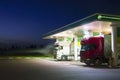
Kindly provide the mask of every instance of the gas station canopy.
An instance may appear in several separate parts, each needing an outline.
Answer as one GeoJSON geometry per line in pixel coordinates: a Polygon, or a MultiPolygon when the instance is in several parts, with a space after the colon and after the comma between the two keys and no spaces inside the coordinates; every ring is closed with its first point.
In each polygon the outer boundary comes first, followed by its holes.
{"type": "Polygon", "coordinates": [[[79,34],[84,35],[82,34],[86,34],[86,32],[99,32],[105,34],[110,34],[111,32],[111,25],[115,23],[116,24],[117,22],[118,24],[120,20],[120,16],[116,15],[102,14],[97,13],[95,14],[94,14],[80,20],[74,22],[70,24],[66,25],[62,27],[52,31],[44,35],[45,40],[46,39],[55,38],[55,39],[59,37],[64,37],[73,36],[79,34]]]}

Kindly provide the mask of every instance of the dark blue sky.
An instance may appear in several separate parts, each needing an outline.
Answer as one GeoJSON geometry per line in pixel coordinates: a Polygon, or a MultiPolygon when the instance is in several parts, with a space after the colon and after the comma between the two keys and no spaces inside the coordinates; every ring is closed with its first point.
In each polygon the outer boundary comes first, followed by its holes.
{"type": "Polygon", "coordinates": [[[4,39],[8,40],[12,40],[31,41],[41,41],[41,36],[46,33],[58,28],[75,21],[79,19],[83,18],[90,15],[94,13],[104,13],[120,15],[120,1],[118,0],[13,0],[15,1],[9,0],[2,0],[4,1],[0,1],[0,40],[4,40],[4,39]]]}

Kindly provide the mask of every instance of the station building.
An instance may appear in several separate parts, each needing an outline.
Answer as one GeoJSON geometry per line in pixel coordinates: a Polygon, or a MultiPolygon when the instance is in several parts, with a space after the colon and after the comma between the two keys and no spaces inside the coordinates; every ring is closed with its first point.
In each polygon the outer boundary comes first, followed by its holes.
{"type": "Polygon", "coordinates": [[[56,54],[57,59],[61,59],[61,58],[63,59],[67,57],[68,58],[72,57],[73,60],[79,60],[80,58],[79,53],[80,55],[81,44],[80,42],[82,38],[87,37],[94,36],[98,36],[102,35],[103,36],[110,35],[110,41],[107,41],[111,46],[112,55],[114,59],[115,64],[120,64],[120,17],[119,15],[115,15],[105,14],[96,13],[94,14],[89,16],[82,19],[78,20],[74,22],[64,26],[52,31],[47,33],[47,34],[44,35],[44,39],[54,39],[56,40],[55,45],[57,45],[57,50],[56,52],[57,56],[56,54]]]}

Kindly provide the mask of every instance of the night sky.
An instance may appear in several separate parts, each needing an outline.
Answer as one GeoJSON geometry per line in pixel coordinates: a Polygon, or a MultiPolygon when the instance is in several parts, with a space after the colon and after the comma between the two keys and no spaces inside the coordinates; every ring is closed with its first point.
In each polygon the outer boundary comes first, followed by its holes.
{"type": "Polygon", "coordinates": [[[94,13],[103,13],[120,15],[120,1],[118,0],[13,0],[15,1],[9,0],[4,0],[2,1],[0,0],[0,41],[8,42],[16,40],[18,41],[37,42],[42,43],[41,36],[46,33],[63,26],[80,19],[90,15],[94,13]]]}

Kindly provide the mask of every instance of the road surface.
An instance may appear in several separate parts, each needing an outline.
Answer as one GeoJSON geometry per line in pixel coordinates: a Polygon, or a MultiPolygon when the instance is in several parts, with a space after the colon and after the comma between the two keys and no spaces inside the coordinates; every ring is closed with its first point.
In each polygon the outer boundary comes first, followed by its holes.
{"type": "Polygon", "coordinates": [[[1,59],[0,62],[0,80],[120,80],[120,69],[115,69],[103,68],[99,68],[87,67],[82,64],[78,62],[56,61],[45,59],[1,59]]]}

